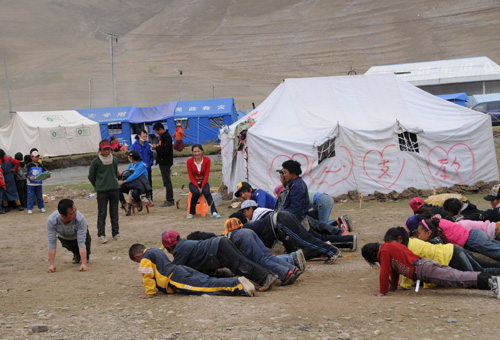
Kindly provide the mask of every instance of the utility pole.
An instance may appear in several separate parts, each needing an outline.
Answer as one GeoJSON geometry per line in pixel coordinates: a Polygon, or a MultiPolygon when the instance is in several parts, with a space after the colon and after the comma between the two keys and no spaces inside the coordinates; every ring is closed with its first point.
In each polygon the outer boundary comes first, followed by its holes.
{"type": "Polygon", "coordinates": [[[117,89],[115,72],[114,65],[113,43],[114,39],[116,44],[118,41],[118,36],[120,35],[113,33],[103,32],[103,34],[107,35],[108,41],[109,39],[112,68],[113,87],[114,89],[114,100],[115,106],[118,106],[118,100],[117,89]]]}
{"type": "Polygon", "coordinates": [[[179,69],[178,71],[179,77],[179,101],[182,101],[182,92],[181,77],[183,73],[183,71],[179,69]]]}
{"type": "Polygon", "coordinates": [[[12,110],[10,96],[9,86],[8,79],[6,63],[6,62],[5,58],[3,61],[4,65],[4,69],[6,82],[6,90],[8,99],[9,111],[10,119],[12,119],[12,110]]]}
{"type": "Polygon", "coordinates": [[[89,108],[92,108],[92,82],[93,76],[89,76],[88,78],[89,86],[89,108]]]}

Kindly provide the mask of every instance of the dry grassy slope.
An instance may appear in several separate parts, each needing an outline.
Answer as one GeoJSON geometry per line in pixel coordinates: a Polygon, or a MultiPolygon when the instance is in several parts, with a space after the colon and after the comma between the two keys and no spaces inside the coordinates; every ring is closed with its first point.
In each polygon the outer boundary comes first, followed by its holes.
{"type": "MultiPolygon", "coordinates": [[[[352,67],[361,74],[373,65],[486,55],[500,64],[499,33],[500,1],[404,1],[378,0],[241,1],[219,0],[154,1],[140,2],[129,0],[54,1],[44,0],[34,2],[1,0],[0,21],[4,23],[0,37],[0,53],[8,62],[13,110],[33,110],[79,108],[88,106],[88,77],[93,76],[93,107],[113,106],[113,93],[108,43],[101,31],[119,32],[121,36],[115,48],[115,62],[120,105],[150,106],[179,98],[178,68],[183,69],[182,85],[183,99],[212,98],[212,84],[217,97],[235,96],[238,108],[250,108],[252,102],[259,104],[283,78],[345,74],[352,67]]],[[[4,81],[0,86],[0,122],[4,121],[7,105],[4,81]]]]}

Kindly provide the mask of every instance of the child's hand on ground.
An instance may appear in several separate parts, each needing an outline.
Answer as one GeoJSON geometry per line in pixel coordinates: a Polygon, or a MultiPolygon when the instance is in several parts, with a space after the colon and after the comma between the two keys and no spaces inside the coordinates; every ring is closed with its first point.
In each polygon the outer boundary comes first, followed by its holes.
{"type": "Polygon", "coordinates": [[[88,270],[87,265],[88,264],[84,264],[82,263],[79,270],[82,271],[86,271],[88,270]]]}
{"type": "Polygon", "coordinates": [[[386,295],[382,293],[377,291],[378,292],[373,292],[368,295],[375,296],[382,296],[386,295]]]}
{"type": "Polygon", "coordinates": [[[48,273],[52,273],[56,271],[56,269],[55,265],[50,265],[47,271],[48,273]]]}

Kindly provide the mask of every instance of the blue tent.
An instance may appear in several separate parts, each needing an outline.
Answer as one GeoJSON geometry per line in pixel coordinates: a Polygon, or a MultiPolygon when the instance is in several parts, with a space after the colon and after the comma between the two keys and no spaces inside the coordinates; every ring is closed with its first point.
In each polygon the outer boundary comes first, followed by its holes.
{"type": "Polygon", "coordinates": [[[438,95],[436,96],[446,100],[465,107],[467,102],[468,102],[469,98],[466,93],[456,93],[452,94],[438,95]]]}
{"type": "Polygon", "coordinates": [[[170,135],[174,133],[177,123],[181,123],[183,129],[187,136],[182,140],[187,144],[191,145],[196,143],[205,144],[219,141],[219,129],[226,125],[228,126],[237,120],[237,114],[234,102],[234,98],[222,98],[218,99],[197,100],[189,101],[178,101],[173,117],[167,118],[167,125],[170,135]]]}
{"type": "Polygon", "coordinates": [[[132,106],[128,106],[124,107],[113,107],[105,108],[83,109],[76,110],[82,115],[100,124],[101,139],[108,139],[112,136],[116,136],[121,144],[130,145],[130,141],[131,129],[129,121],[129,116],[132,106]]]}

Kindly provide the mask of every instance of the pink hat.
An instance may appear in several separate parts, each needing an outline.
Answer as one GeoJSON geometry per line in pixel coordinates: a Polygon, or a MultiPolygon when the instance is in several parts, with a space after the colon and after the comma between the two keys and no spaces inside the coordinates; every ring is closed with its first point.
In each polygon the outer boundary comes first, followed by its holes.
{"type": "Polygon", "coordinates": [[[416,197],[412,199],[409,204],[412,209],[414,212],[424,205],[425,204],[423,200],[421,198],[417,197],[416,197]]]}
{"type": "Polygon", "coordinates": [[[171,247],[177,244],[180,239],[180,235],[177,231],[171,230],[170,231],[164,232],[162,235],[162,243],[164,247],[171,247]]]}
{"type": "Polygon", "coordinates": [[[99,149],[102,150],[106,148],[111,148],[111,143],[108,141],[102,141],[99,145],[99,149]]]}
{"type": "Polygon", "coordinates": [[[283,189],[284,191],[284,186],[282,185],[278,185],[276,188],[275,186],[274,193],[276,196],[280,196],[278,195],[280,194],[283,189]]]}

